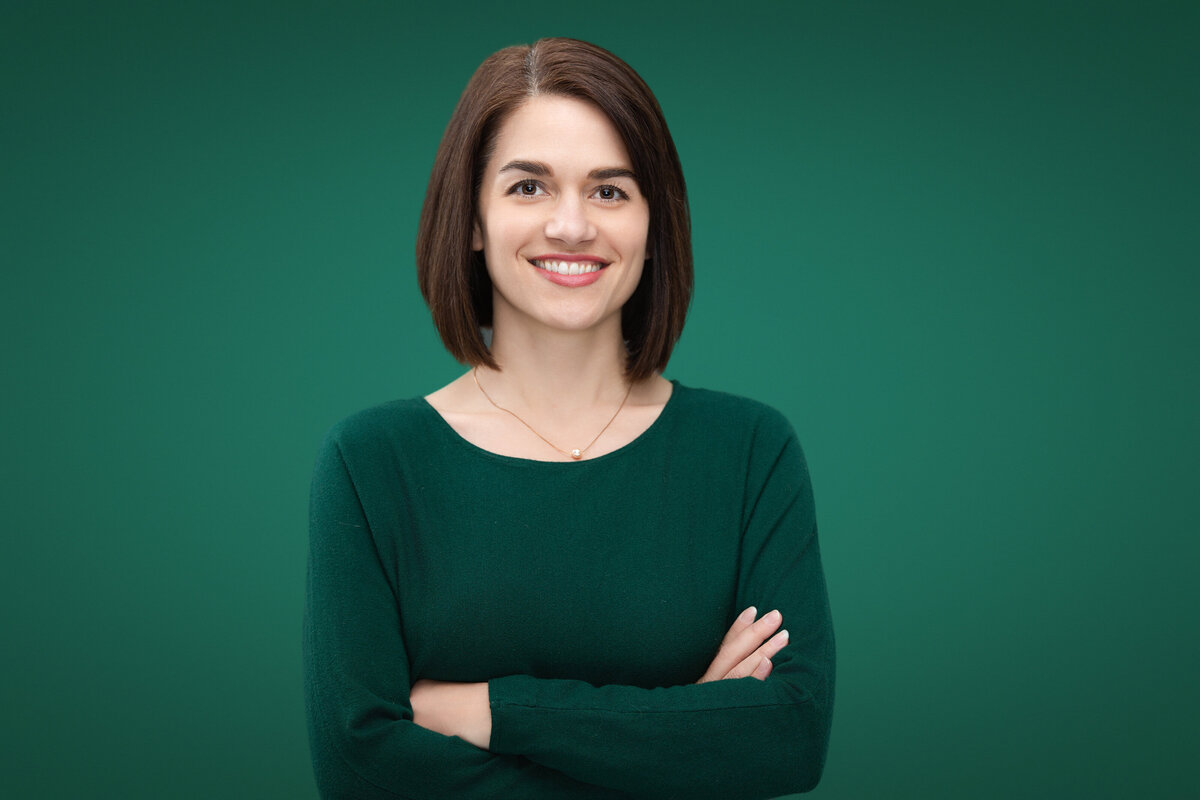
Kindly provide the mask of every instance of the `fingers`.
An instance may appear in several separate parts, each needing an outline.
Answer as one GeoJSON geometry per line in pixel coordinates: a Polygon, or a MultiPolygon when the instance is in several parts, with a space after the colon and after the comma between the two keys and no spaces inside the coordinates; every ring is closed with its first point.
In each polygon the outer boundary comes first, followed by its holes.
{"type": "Polygon", "coordinates": [[[779,643],[767,641],[782,623],[782,615],[775,609],[754,622],[755,608],[750,606],[736,619],[724,638],[717,654],[700,682],[723,679],[737,673],[735,677],[745,677],[753,672],[762,656],[770,659],[786,642],[786,635],[779,643]],[[747,661],[756,656],[760,657],[747,666],[747,661]]]}
{"type": "Polygon", "coordinates": [[[739,614],[725,635],[713,660],[704,674],[698,682],[701,683],[721,679],[728,671],[745,657],[744,653],[735,652],[735,642],[740,635],[751,627],[757,614],[756,608],[752,605],[739,614]]]}
{"type": "Polygon", "coordinates": [[[750,675],[750,676],[760,680],[765,680],[769,675],[773,667],[772,661],[768,658],[763,657],[750,675]]]}
{"type": "Polygon", "coordinates": [[[757,609],[753,606],[751,606],[741,612],[725,635],[722,641],[722,647],[731,642],[739,635],[753,624],[757,616],[757,609]]]}
{"type": "Polygon", "coordinates": [[[773,668],[772,658],[788,643],[789,635],[788,630],[783,630],[772,637],[754,652],[722,677],[727,678],[755,677],[764,680],[773,668]]]}
{"type": "Polygon", "coordinates": [[[769,612],[734,636],[727,645],[722,645],[722,653],[728,655],[727,671],[733,668],[755,653],[779,628],[782,623],[782,615],[777,609],[769,612]]]}
{"type": "MultiPolygon", "coordinates": [[[[757,647],[772,633],[770,614],[755,622],[756,608],[752,606],[743,611],[736,619],[725,636],[715,657],[700,682],[722,679],[731,670],[752,654],[757,647]]],[[[772,612],[777,618],[779,612],[772,612]]],[[[780,623],[776,620],[775,627],[780,623]]]]}

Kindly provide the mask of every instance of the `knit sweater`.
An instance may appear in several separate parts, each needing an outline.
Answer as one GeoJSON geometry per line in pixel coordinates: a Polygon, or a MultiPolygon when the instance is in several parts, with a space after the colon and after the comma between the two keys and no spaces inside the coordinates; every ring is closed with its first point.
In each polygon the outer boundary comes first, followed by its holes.
{"type": "Polygon", "coordinates": [[[723,798],[763,798],[810,789],[821,776],[830,729],[834,679],[834,646],[809,476],[800,446],[787,420],[768,406],[731,395],[676,384],[659,418],[637,439],[610,454],[577,462],[547,462],[496,455],[466,441],[423,399],[394,401],[353,415],[331,429],[319,454],[312,486],[310,541],[303,649],[310,743],[322,798],[723,798]],[[420,678],[488,683],[493,728],[488,751],[414,725],[408,690],[420,678]],[[738,612],[749,606],[780,610],[790,637],[767,679],[743,678],[697,684],[738,612]]]}

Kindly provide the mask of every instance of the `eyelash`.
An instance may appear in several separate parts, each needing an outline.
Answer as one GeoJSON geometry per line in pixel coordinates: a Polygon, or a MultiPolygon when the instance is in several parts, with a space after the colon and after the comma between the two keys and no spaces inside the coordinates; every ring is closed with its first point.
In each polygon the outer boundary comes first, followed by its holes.
{"type": "MultiPolygon", "coordinates": [[[[629,199],[629,194],[619,187],[611,184],[605,184],[597,187],[593,193],[605,190],[611,190],[617,196],[610,198],[601,198],[601,202],[610,203],[615,203],[619,201],[629,199]]],[[[522,187],[530,185],[545,189],[540,181],[528,179],[524,179],[513,184],[506,193],[510,195],[515,194],[520,196],[531,197],[535,195],[525,195],[520,191],[522,187]]]]}

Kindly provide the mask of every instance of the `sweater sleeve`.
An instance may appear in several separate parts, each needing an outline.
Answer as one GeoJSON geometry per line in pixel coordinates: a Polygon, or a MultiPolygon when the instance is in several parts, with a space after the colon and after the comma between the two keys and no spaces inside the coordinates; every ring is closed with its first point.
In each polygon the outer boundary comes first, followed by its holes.
{"type": "Polygon", "coordinates": [[[315,470],[310,505],[310,536],[303,646],[306,705],[312,757],[321,798],[376,800],[442,798],[627,798],[625,793],[588,784],[516,755],[500,755],[481,750],[458,738],[444,736],[415,725],[409,700],[410,676],[395,592],[381,564],[378,549],[343,456],[333,436],[327,440],[315,470]]]}
{"type": "Polygon", "coordinates": [[[792,430],[780,417],[778,424],[762,426],[755,434],[746,483],[736,609],[754,605],[762,611],[779,608],[791,642],[774,658],[774,670],[765,682],[752,678],[648,689],[621,685],[595,686],[580,681],[509,676],[489,681],[493,725],[491,751],[520,756],[579,780],[620,789],[638,796],[665,798],[764,798],[808,790],[816,786],[823,768],[830,729],[834,678],[834,642],[825,582],[819,552],[810,481],[803,454],[792,430]]]}

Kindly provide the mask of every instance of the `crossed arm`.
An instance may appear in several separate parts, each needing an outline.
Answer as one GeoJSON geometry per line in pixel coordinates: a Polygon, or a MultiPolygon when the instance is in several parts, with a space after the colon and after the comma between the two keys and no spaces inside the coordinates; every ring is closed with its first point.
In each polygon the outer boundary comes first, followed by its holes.
{"type": "MultiPolygon", "coordinates": [[[[412,685],[409,698],[413,712],[414,724],[447,736],[456,736],[481,749],[488,750],[490,742],[492,722],[487,682],[463,683],[420,679],[412,685]]],[[[716,655],[706,671],[696,683],[751,677],[761,680],[768,678],[773,666],[772,658],[788,643],[788,630],[779,630],[783,620],[779,611],[771,611],[756,620],[757,610],[750,606],[738,616],[724,637],[716,655]]]]}
{"type": "MultiPolygon", "coordinates": [[[[637,797],[767,797],[810,789],[820,779],[828,740],[833,694],[833,637],[806,469],[795,441],[762,434],[763,457],[752,458],[736,568],[736,599],[770,604],[797,626],[786,638],[779,615],[747,611],[734,622],[696,684],[649,688],[618,682],[601,685],[564,678],[535,677],[518,671],[480,683],[443,683],[412,679],[396,591],[394,537],[375,535],[337,438],[331,437],[315,471],[304,635],[306,701],[315,773],[323,798],[393,800],[435,796],[615,799],[637,797]],[[740,763],[745,769],[730,772],[729,763],[740,763]]],[[[392,513],[393,486],[364,467],[363,487],[386,525],[392,513]]]]}

